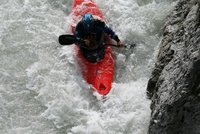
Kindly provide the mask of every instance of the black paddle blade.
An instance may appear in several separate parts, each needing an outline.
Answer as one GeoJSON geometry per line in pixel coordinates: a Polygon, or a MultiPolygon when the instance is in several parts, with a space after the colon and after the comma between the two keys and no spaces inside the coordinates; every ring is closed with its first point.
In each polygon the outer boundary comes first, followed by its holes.
{"type": "Polygon", "coordinates": [[[59,43],[62,45],[71,45],[77,42],[77,40],[75,36],[73,35],[60,35],[58,41],[59,39],[59,43]]]}

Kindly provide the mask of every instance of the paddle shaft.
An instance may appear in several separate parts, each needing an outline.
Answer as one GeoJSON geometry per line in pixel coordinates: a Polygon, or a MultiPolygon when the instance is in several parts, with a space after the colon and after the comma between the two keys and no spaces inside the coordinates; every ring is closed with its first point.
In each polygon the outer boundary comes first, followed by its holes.
{"type": "MultiPolygon", "coordinates": [[[[84,41],[80,39],[79,40],[73,35],[62,35],[60,36],[59,37],[59,43],[62,45],[71,45],[75,43],[83,43],[84,41]]],[[[120,46],[113,44],[106,44],[107,46],[111,46],[120,48],[120,46]]],[[[128,46],[122,46],[126,48],[128,46]]]]}

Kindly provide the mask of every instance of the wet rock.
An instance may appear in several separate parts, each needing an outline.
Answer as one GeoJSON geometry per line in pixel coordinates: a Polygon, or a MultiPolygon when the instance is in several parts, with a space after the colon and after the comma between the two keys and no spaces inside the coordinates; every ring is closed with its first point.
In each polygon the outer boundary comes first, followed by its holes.
{"type": "Polygon", "coordinates": [[[152,101],[151,108],[152,112],[151,115],[151,119],[148,133],[151,134],[200,134],[200,0],[180,0],[177,5],[173,11],[169,16],[164,28],[163,37],[162,41],[160,45],[160,49],[155,66],[150,79],[148,83],[147,90],[147,95],[152,101]]]}

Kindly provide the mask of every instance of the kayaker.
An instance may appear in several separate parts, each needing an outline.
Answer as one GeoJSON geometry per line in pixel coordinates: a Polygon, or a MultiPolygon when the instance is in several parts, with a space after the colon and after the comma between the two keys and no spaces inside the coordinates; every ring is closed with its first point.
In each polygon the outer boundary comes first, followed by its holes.
{"type": "Polygon", "coordinates": [[[98,62],[102,60],[104,58],[105,54],[106,46],[105,41],[105,37],[106,33],[108,35],[118,43],[116,44],[120,47],[123,47],[124,45],[120,40],[113,30],[106,25],[105,22],[102,21],[98,19],[94,19],[93,15],[91,14],[85,14],[82,19],[77,25],[75,31],[75,35],[78,40],[80,40],[81,43],[78,44],[83,55],[88,61],[93,62],[98,62]]]}

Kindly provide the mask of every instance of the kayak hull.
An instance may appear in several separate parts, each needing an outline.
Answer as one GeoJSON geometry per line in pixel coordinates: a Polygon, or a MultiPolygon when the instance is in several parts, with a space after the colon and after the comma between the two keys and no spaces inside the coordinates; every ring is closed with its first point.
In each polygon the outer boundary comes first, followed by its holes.
{"type": "MultiPolygon", "coordinates": [[[[88,61],[88,60],[84,58],[79,48],[80,47],[75,46],[78,64],[79,64],[83,78],[87,81],[87,83],[91,84],[92,88],[102,95],[107,95],[110,91],[112,87],[112,83],[114,78],[114,62],[113,51],[110,46],[106,48],[106,53],[104,59],[100,62],[96,63],[92,63],[88,61]]],[[[76,25],[80,20],[86,13],[90,13],[96,16],[103,21],[105,21],[105,19],[102,13],[92,0],[74,0],[73,9],[72,15],[73,15],[72,33],[74,33],[76,25]]],[[[110,44],[110,38],[107,37],[106,42],[106,43],[110,44]]]]}

